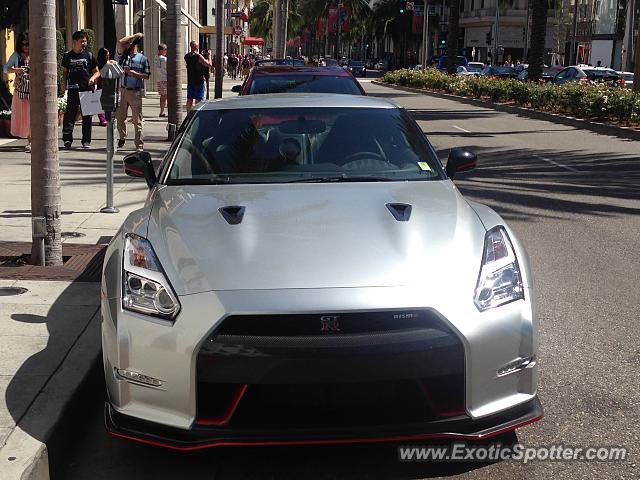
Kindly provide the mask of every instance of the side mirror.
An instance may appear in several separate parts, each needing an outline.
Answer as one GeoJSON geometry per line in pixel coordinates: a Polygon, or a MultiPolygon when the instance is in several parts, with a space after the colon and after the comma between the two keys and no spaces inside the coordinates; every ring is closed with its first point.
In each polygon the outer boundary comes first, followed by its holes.
{"type": "Polygon", "coordinates": [[[130,177],[144,178],[150,189],[157,183],[157,180],[150,154],[147,152],[141,151],[143,152],[135,152],[125,156],[123,160],[125,173],[130,177]]]}
{"type": "Polygon", "coordinates": [[[456,173],[472,170],[476,167],[477,159],[477,154],[461,148],[454,148],[450,150],[446,167],[446,172],[450,179],[453,179],[456,173]]]}
{"type": "Polygon", "coordinates": [[[242,89],[242,85],[236,85],[232,87],[231,91],[234,93],[241,93],[242,89]]]}

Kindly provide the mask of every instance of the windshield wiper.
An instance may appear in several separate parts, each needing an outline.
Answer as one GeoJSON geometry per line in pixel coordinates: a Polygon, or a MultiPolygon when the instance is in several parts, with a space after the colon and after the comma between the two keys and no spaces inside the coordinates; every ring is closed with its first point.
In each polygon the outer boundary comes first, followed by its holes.
{"type": "Polygon", "coordinates": [[[345,173],[338,175],[303,178],[289,181],[286,183],[318,183],[341,182],[367,182],[390,181],[396,180],[388,177],[369,175],[349,175],[345,173]]]}

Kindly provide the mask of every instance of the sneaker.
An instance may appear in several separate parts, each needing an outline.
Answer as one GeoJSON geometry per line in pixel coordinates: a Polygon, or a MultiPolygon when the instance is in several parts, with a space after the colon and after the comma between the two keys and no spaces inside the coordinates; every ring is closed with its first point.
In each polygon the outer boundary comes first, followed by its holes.
{"type": "Polygon", "coordinates": [[[89,142],[83,142],[82,144],[82,148],[85,149],[90,149],[91,147],[91,143],[89,142]]]}
{"type": "Polygon", "coordinates": [[[66,150],[70,150],[71,148],[71,142],[69,141],[65,141],[64,143],[64,147],[66,150]]]}
{"type": "Polygon", "coordinates": [[[165,113],[161,113],[160,112],[159,117],[167,117],[167,114],[165,113]]]}
{"type": "Polygon", "coordinates": [[[104,127],[105,127],[107,126],[107,122],[101,122],[100,121],[99,126],[104,127]]]}
{"type": "Polygon", "coordinates": [[[125,140],[123,139],[119,139],[117,144],[118,148],[122,148],[124,146],[125,142],[125,140]]]}
{"type": "Polygon", "coordinates": [[[31,145],[29,142],[25,147],[25,152],[27,153],[31,153],[31,145]]]}

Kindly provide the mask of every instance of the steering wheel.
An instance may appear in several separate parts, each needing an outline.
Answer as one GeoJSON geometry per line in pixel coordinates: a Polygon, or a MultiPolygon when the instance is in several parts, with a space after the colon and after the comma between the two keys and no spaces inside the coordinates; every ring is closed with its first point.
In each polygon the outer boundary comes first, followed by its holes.
{"type": "Polygon", "coordinates": [[[343,165],[349,163],[361,160],[376,160],[383,161],[387,163],[385,158],[379,153],[367,151],[362,151],[364,152],[359,152],[351,154],[347,156],[343,159],[343,165]]]}

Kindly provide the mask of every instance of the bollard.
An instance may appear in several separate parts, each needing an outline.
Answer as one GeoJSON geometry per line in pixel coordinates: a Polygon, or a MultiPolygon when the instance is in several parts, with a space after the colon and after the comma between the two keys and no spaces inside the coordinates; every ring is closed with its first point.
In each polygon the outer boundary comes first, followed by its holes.
{"type": "Polygon", "coordinates": [[[45,238],[47,234],[46,223],[45,217],[32,217],[32,236],[34,240],[37,239],[39,246],[39,256],[40,266],[46,266],[45,257],[45,238]]]}

